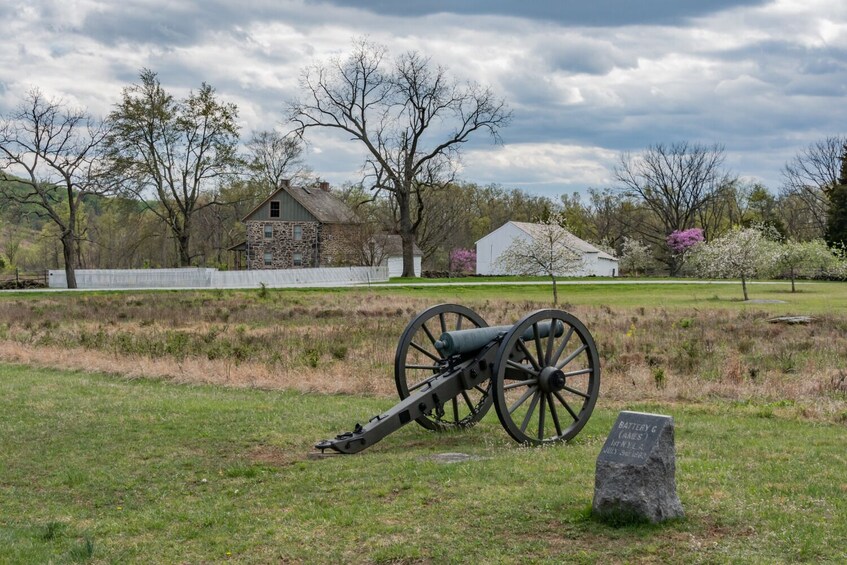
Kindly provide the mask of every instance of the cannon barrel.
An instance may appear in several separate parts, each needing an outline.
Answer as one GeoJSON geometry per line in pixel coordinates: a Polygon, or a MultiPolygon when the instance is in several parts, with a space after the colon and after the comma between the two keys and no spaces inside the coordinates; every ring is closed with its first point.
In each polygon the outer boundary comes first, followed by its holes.
{"type": "MultiPolygon", "coordinates": [[[[492,341],[506,334],[514,326],[506,325],[452,331],[443,333],[434,345],[441,355],[447,357],[458,354],[467,354],[476,352],[492,341]]],[[[550,335],[551,321],[537,323],[539,338],[545,338],[550,335]]],[[[529,327],[521,336],[524,341],[534,339],[535,335],[533,327],[529,327]]],[[[564,331],[564,325],[560,320],[556,320],[555,336],[560,337],[564,331]]]]}

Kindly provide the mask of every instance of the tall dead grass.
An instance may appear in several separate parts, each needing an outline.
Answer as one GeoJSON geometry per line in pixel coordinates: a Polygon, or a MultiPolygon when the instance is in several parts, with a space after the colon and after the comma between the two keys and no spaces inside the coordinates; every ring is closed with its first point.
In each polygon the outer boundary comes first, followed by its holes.
{"type": "MultiPolygon", "coordinates": [[[[179,382],[337,393],[395,396],[392,372],[394,349],[404,326],[432,301],[403,295],[371,293],[268,293],[264,299],[256,292],[227,293],[207,292],[69,296],[65,295],[0,301],[0,360],[53,367],[112,372],[131,378],[163,378],[179,382]]],[[[588,325],[598,345],[603,371],[602,398],[626,403],[640,401],[707,401],[714,398],[797,407],[804,415],[847,418],[847,315],[833,313],[807,325],[769,324],[766,312],[753,310],[633,308],[617,309],[601,306],[567,308],[588,325]]],[[[470,299],[466,303],[491,324],[512,323],[527,313],[546,305],[532,301],[512,302],[494,299],[470,299]]]]}

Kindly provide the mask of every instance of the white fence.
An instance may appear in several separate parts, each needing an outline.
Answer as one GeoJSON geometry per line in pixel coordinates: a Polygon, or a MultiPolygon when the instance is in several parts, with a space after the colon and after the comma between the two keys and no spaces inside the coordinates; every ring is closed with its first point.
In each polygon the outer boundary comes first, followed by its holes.
{"type": "MultiPolygon", "coordinates": [[[[143,269],[79,269],[75,271],[78,289],[195,288],[258,288],[263,285],[270,288],[322,286],[336,286],[388,281],[388,267],[355,267],[234,271],[219,271],[213,268],[143,269]]],[[[67,288],[65,270],[49,270],[48,275],[49,288],[67,288]]]]}

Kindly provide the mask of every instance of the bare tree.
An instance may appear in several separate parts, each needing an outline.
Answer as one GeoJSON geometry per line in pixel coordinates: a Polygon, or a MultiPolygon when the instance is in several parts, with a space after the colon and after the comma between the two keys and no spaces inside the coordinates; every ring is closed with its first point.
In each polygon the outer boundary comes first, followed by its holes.
{"type": "MultiPolygon", "coordinates": [[[[657,221],[659,229],[641,232],[645,239],[658,243],[665,239],[670,233],[695,227],[700,210],[712,201],[721,189],[736,180],[723,170],[724,150],[720,145],[705,145],[680,142],[669,145],[659,144],[648,147],[642,154],[635,156],[624,154],[614,172],[615,177],[621,184],[625,195],[638,199],[649,209],[657,221]]],[[[665,259],[673,275],[678,267],[671,255],[665,259]]]]}
{"type": "Polygon", "coordinates": [[[303,160],[304,146],[301,138],[295,135],[284,135],[275,130],[256,131],[246,145],[250,159],[249,164],[254,180],[261,182],[275,190],[282,188],[284,180],[293,180],[303,183],[307,183],[310,172],[303,160]]]}
{"type": "Polygon", "coordinates": [[[508,274],[535,275],[545,275],[550,277],[553,286],[554,304],[558,304],[557,277],[577,272],[584,264],[584,256],[574,245],[574,237],[562,225],[563,219],[561,215],[553,213],[546,220],[533,225],[531,236],[524,238],[516,238],[498,258],[500,268],[508,274]]]}
{"type": "Polygon", "coordinates": [[[214,198],[207,197],[221,180],[234,174],[240,162],[236,153],[238,138],[237,109],[234,104],[219,102],[212,87],[203,83],[199,91],[190,93],[186,99],[177,101],[163,89],[155,72],[143,68],[139,83],[123,89],[122,98],[108,118],[113,128],[109,137],[109,155],[113,165],[113,174],[123,181],[123,188],[143,203],[167,225],[176,241],[179,267],[190,264],[192,257],[190,243],[193,215],[203,207],[218,204],[214,198]]]}
{"type": "Polygon", "coordinates": [[[416,52],[408,52],[392,61],[387,60],[386,49],[361,39],[347,58],[335,58],[324,64],[317,64],[305,70],[301,78],[302,99],[291,104],[289,109],[291,120],[296,123],[300,134],[311,128],[330,128],[349,135],[363,146],[367,153],[365,168],[368,182],[374,190],[389,192],[397,203],[399,231],[403,244],[403,276],[414,277],[413,247],[423,214],[418,211],[426,207],[423,190],[433,193],[452,181],[461,146],[477,132],[487,132],[497,141],[499,129],[508,123],[510,116],[503,101],[495,97],[491,90],[474,84],[460,84],[450,79],[445,68],[433,65],[430,59],[416,52]]]}
{"type": "Polygon", "coordinates": [[[793,195],[808,212],[804,215],[810,220],[816,236],[822,236],[826,229],[829,204],[828,191],[838,184],[841,171],[841,158],[847,141],[847,137],[831,136],[811,144],[804,149],[789,163],[783,168],[783,183],[782,192],[784,196],[793,195]]]}
{"type": "Polygon", "coordinates": [[[0,182],[0,195],[8,201],[33,206],[39,215],[47,217],[58,228],[68,288],[76,288],[75,268],[77,263],[78,216],[84,196],[106,192],[98,172],[100,151],[107,132],[103,124],[95,121],[85,111],[68,107],[62,101],[48,98],[38,89],[32,89],[17,110],[11,113],[0,122],[0,169],[4,176],[13,174],[19,183],[0,182]]]}

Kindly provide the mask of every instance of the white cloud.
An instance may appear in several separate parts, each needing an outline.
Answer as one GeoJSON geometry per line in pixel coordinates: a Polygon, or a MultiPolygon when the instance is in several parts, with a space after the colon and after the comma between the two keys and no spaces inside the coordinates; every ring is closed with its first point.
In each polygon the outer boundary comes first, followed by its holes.
{"type": "Polygon", "coordinates": [[[607,185],[611,180],[609,171],[617,156],[617,152],[601,148],[549,143],[524,143],[497,146],[487,149],[476,149],[467,153],[463,160],[462,178],[485,184],[493,183],[532,189],[538,192],[552,192],[558,187],[568,187],[572,188],[607,185]]]}

